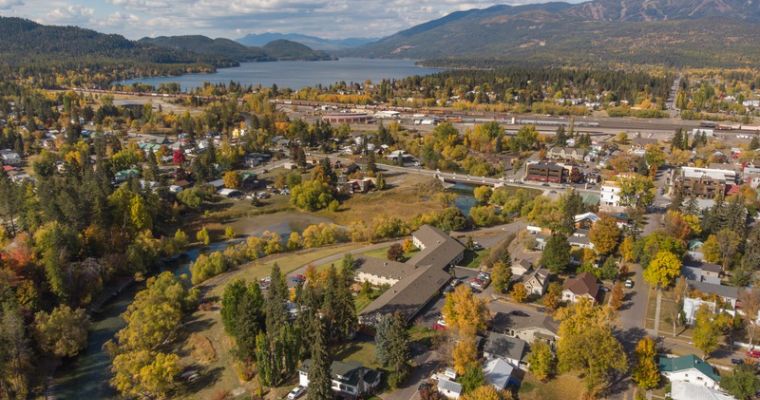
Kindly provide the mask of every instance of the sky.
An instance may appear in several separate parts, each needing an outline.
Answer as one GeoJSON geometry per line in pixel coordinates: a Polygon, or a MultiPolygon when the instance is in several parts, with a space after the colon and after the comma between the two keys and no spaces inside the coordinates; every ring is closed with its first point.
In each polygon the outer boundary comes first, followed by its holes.
{"type": "MultiPolygon", "coordinates": [[[[215,37],[239,38],[249,33],[279,32],[284,33],[303,33],[327,38],[368,37],[382,37],[421,23],[441,17],[453,11],[487,7],[496,4],[493,0],[249,0],[0,0],[0,15],[27,18],[43,24],[81,26],[103,32],[121,34],[131,39],[136,39],[146,36],[197,34],[215,37]]],[[[516,4],[538,0],[504,0],[499,4],[516,4]]]]}

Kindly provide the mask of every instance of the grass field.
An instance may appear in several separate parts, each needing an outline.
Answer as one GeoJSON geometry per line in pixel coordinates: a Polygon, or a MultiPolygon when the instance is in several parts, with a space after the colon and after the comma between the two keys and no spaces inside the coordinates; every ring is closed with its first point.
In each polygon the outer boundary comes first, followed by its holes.
{"type": "Polygon", "coordinates": [[[545,383],[538,380],[530,374],[526,374],[518,393],[520,400],[561,400],[580,399],[583,392],[583,382],[576,376],[568,374],[560,375],[552,379],[545,383]]]}
{"type": "Polygon", "coordinates": [[[387,190],[354,195],[343,203],[339,211],[335,212],[324,210],[317,214],[343,225],[349,225],[353,222],[362,221],[369,223],[379,216],[394,217],[407,221],[422,213],[443,209],[443,205],[434,199],[434,195],[441,190],[434,178],[409,175],[403,175],[403,186],[397,186],[387,190]]]}
{"type": "Polygon", "coordinates": [[[213,286],[211,293],[218,295],[223,291],[224,284],[234,279],[243,279],[249,281],[260,279],[270,274],[272,266],[277,263],[283,273],[287,274],[305,265],[326,257],[351,251],[366,245],[359,243],[346,243],[323,248],[304,250],[294,253],[286,253],[279,255],[252,262],[240,267],[236,270],[224,275],[222,279],[212,278],[213,286]]]}

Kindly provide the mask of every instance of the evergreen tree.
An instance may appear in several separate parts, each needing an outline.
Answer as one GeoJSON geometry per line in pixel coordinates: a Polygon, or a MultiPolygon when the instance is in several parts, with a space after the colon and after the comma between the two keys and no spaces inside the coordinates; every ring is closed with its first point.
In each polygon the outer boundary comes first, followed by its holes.
{"type": "Polygon", "coordinates": [[[373,176],[377,173],[378,169],[377,168],[375,155],[373,151],[369,151],[367,157],[367,162],[366,169],[367,173],[373,176]]]}
{"type": "Polygon", "coordinates": [[[557,129],[556,131],[554,143],[558,146],[566,146],[567,142],[567,137],[564,125],[560,125],[557,129]]]}
{"type": "Polygon", "coordinates": [[[389,379],[393,388],[404,379],[409,370],[408,360],[411,358],[409,345],[410,343],[410,338],[405,326],[405,319],[399,312],[392,315],[386,315],[381,318],[377,326],[375,341],[377,345],[376,350],[376,358],[382,365],[391,371],[391,375],[389,379]]]}
{"type": "Polygon", "coordinates": [[[307,400],[332,400],[334,397],[331,387],[332,383],[331,372],[331,362],[327,347],[325,335],[326,335],[325,326],[318,317],[313,322],[314,339],[312,345],[311,356],[308,374],[309,380],[309,385],[307,393],[307,400]]]}
{"type": "Polygon", "coordinates": [[[758,135],[754,135],[752,138],[750,143],[749,146],[750,149],[753,150],[760,148],[760,140],[758,137],[758,135]]]}

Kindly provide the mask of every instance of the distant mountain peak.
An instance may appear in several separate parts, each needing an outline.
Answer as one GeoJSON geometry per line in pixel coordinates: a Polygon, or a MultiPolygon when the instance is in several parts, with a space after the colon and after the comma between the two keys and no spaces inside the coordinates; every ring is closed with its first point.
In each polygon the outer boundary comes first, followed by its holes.
{"type": "Polygon", "coordinates": [[[760,55],[760,23],[760,1],[750,0],[593,0],[577,4],[555,2],[514,6],[502,5],[456,12],[401,31],[378,41],[343,53],[352,56],[379,57],[398,57],[439,60],[446,63],[453,59],[472,64],[487,60],[503,63],[532,62],[558,64],[641,63],[675,65],[751,65],[760,55]]]}

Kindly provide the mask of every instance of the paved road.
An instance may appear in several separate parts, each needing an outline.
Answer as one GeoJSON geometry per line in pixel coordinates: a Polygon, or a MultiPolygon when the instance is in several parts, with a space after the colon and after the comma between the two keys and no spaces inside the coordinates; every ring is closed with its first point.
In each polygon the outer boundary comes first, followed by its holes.
{"type": "MultiPolygon", "coordinates": [[[[509,182],[501,178],[494,178],[474,176],[430,170],[418,167],[401,167],[396,165],[382,164],[377,164],[379,168],[390,171],[400,172],[441,178],[451,181],[461,182],[470,184],[495,185],[512,186],[510,187],[533,189],[544,191],[549,190],[565,190],[571,187],[563,184],[546,184],[549,186],[524,182],[509,182]]],[[[600,191],[595,189],[588,189],[573,187],[577,192],[584,193],[600,194],[600,191]]]]}

